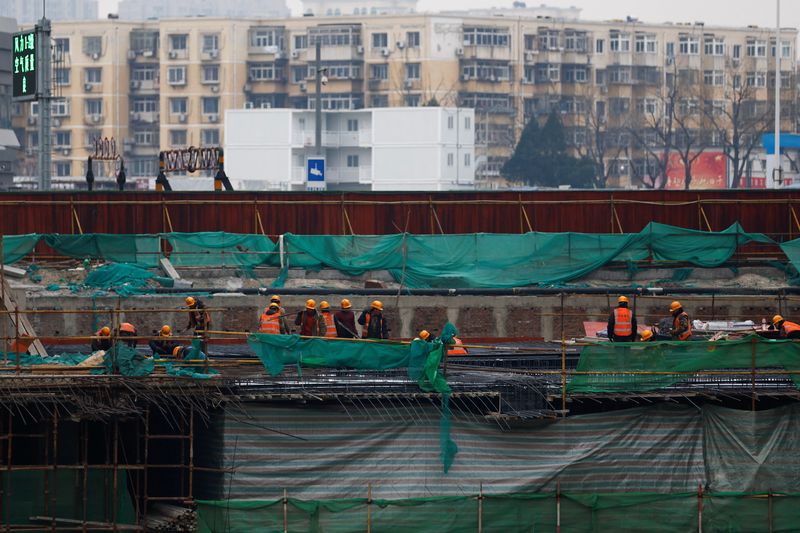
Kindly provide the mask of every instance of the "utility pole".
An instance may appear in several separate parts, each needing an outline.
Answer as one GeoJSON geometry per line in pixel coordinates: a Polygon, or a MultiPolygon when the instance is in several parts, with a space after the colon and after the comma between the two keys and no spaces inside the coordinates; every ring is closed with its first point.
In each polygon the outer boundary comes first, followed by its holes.
{"type": "Polygon", "coordinates": [[[775,65],[775,121],[774,126],[775,134],[773,180],[773,186],[777,188],[782,185],[781,146],[780,131],[781,109],[781,51],[780,10],[780,0],[776,0],[776,22],[775,65]],[[777,171],[777,180],[775,177],[777,171]]]}
{"type": "Polygon", "coordinates": [[[50,21],[45,17],[43,12],[43,17],[39,22],[36,33],[38,42],[37,52],[38,76],[37,84],[40,92],[39,101],[39,126],[38,130],[39,142],[38,167],[39,167],[38,187],[40,191],[50,190],[51,186],[52,159],[51,148],[51,106],[52,98],[51,31],[50,21]]]}
{"type": "Polygon", "coordinates": [[[321,36],[317,36],[315,47],[316,56],[315,57],[315,151],[317,156],[322,156],[322,127],[321,122],[322,118],[321,101],[322,74],[321,59],[321,36]]]}

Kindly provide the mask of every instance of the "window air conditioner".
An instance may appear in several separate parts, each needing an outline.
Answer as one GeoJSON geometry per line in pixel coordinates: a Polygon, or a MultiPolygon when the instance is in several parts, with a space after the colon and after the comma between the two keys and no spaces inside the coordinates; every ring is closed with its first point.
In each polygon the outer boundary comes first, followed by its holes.
{"type": "Polygon", "coordinates": [[[93,87],[93,85],[88,83],[87,82],[84,86],[85,92],[91,92],[93,87]]]}
{"type": "Polygon", "coordinates": [[[170,51],[168,55],[169,59],[176,59],[178,54],[177,53],[176,51],[170,51]]]}
{"type": "Polygon", "coordinates": [[[185,114],[179,114],[178,117],[179,122],[182,123],[186,123],[187,119],[187,115],[185,114]]]}

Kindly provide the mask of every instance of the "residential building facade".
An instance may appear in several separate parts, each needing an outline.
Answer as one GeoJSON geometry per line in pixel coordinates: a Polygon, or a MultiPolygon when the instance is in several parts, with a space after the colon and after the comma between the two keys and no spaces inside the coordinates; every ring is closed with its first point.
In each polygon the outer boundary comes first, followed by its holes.
{"type": "Polygon", "coordinates": [[[20,143],[12,129],[12,107],[11,103],[12,93],[12,35],[16,30],[16,22],[13,18],[0,17],[0,190],[12,188],[13,175],[17,172],[17,164],[20,157],[19,151],[20,143]]]}
{"type": "MultiPolygon", "coordinates": [[[[159,150],[187,146],[226,144],[222,121],[226,110],[246,108],[314,108],[315,42],[321,42],[321,59],[329,83],[322,88],[322,106],[328,110],[434,105],[475,109],[476,187],[503,187],[500,171],[528,120],[555,111],[561,115],[573,153],[596,160],[603,187],[659,186],[657,174],[664,161],[695,158],[697,150],[745,157],[751,138],[761,132],[773,106],[775,53],[781,58],[783,129],[795,130],[797,93],[796,30],[786,28],[776,48],[773,30],[758,27],[720,28],[701,24],[646,24],[633,19],[598,22],[578,20],[571,10],[562,18],[548,17],[526,7],[518,16],[472,16],[457,14],[348,15],[256,20],[202,17],[143,21],[104,20],[87,23],[54,23],[53,36],[70,49],[60,77],[62,130],[70,132],[70,153],[55,151],[56,174],[69,170],[76,176],[88,153],[86,139],[99,132],[122,141],[130,176],[153,177],[159,150]],[[102,53],[94,57],[99,42],[102,53]]],[[[24,131],[27,148],[35,128],[30,105],[16,106],[16,126],[24,131]]]]}
{"type": "Polygon", "coordinates": [[[325,182],[328,190],[425,191],[463,190],[474,188],[474,111],[470,109],[435,107],[359,109],[358,110],[322,111],[321,154],[317,153],[315,142],[316,121],[314,111],[282,109],[258,109],[228,110],[225,116],[226,140],[225,144],[226,170],[236,189],[257,190],[305,190],[307,183],[307,159],[320,155],[325,158],[325,182]]]}

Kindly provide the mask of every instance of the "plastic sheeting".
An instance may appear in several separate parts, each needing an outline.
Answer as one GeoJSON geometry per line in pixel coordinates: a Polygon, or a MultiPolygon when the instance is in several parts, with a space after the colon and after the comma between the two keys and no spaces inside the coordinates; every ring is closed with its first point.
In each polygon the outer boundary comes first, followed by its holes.
{"type": "MultiPolygon", "coordinates": [[[[583,347],[577,367],[577,372],[594,372],[598,374],[580,374],[573,376],[567,387],[567,393],[640,392],[662,389],[687,380],[691,374],[677,374],[701,372],[707,370],[741,369],[747,371],[751,369],[755,357],[755,369],[780,368],[796,371],[800,365],[800,344],[790,341],[768,340],[756,335],[752,335],[740,340],[708,342],[685,342],[675,341],[640,343],[604,343],[583,347]],[[625,374],[625,372],[642,372],[639,374],[625,374]]],[[[797,386],[800,375],[793,374],[792,378],[797,386]]]]}
{"type": "Polygon", "coordinates": [[[1,237],[3,246],[2,253],[2,264],[13,264],[21,259],[31,253],[40,240],[40,235],[34,234],[28,234],[24,235],[5,235],[1,237]]]}
{"type": "Polygon", "coordinates": [[[73,235],[49,234],[43,236],[45,243],[60,254],[77,259],[91,258],[120,263],[131,263],[149,267],[156,267],[161,256],[159,239],[157,235],[118,234],[93,234],[73,235]]]}
{"type": "Polygon", "coordinates": [[[175,284],[173,279],[166,277],[160,277],[149,271],[134,265],[113,263],[101,266],[89,272],[84,281],[84,285],[89,287],[106,290],[113,290],[122,296],[129,296],[135,294],[149,293],[154,291],[148,289],[150,279],[166,287],[171,287],[175,284]]]}
{"type": "Polygon", "coordinates": [[[233,266],[253,267],[273,261],[279,261],[278,257],[274,259],[275,251],[275,243],[264,235],[234,234],[222,232],[205,232],[203,233],[168,233],[163,235],[173,249],[169,259],[175,266],[208,266],[212,267],[233,266]]]}

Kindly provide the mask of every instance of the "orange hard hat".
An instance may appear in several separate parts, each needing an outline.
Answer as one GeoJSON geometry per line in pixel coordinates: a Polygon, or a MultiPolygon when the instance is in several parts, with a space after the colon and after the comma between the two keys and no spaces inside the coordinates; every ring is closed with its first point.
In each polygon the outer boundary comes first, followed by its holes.
{"type": "Polygon", "coordinates": [[[670,309],[671,312],[673,312],[682,307],[681,303],[678,301],[673,301],[670,305],[669,309],[670,309]]]}
{"type": "Polygon", "coordinates": [[[328,310],[330,307],[329,303],[327,301],[324,301],[320,302],[320,309],[323,310],[328,310]]]}
{"type": "Polygon", "coordinates": [[[279,304],[275,302],[271,302],[268,307],[271,309],[279,309],[280,307],[280,305],[279,304]]]}
{"type": "Polygon", "coordinates": [[[777,314],[772,318],[772,321],[773,325],[777,325],[780,322],[784,320],[784,319],[781,315],[777,314]]]}
{"type": "Polygon", "coordinates": [[[306,303],[306,309],[310,309],[312,310],[316,308],[316,304],[315,300],[312,299],[308,299],[306,303]]]}
{"type": "Polygon", "coordinates": [[[626,296],[622,295],[618,297],[618,303],[629,303],[629,299],[626,296]]]}
{"type": "Polygon", "coordinates": [[[647,329],[642,332],[640,336],[640,341],[646,341],[652,338],[653,336],[653,332],[649,329],[647,329]]]}
{"type": "Polygon", "coordinates": [[[383,306],[382,302],[376,300],[371,303],[371,307],[382,311],[383,307],[383,306]]]}
{"type": "Polygon", "coordinates": [[[181,346],[175,346],[172,351],[172,355],[175,357],[179,357],[183,349],[183,347],[181,346]]]}
{"type": "Polygon", "coordinates": [[[171,327],[168,325],[163,325],[160,331],[160,335],[165,336],[167,336],[171,335],[171,327]]]}
{"type": "Polygon", "coordinates": [[[188,297],[186,297],[185,302],[187,306],[194,306],[196,303],[196,299],[190,296],[188,297]]]}
{"type": "Polygon", "coordinates": [[[107,326],[105,326],[101,328],[98,333],[99,336],[110,336],[111,333],[111,329],[107,326]]]}
{"type": "Polygon", "coordinates": [[[279,304],[281,301],[281,297],[278,295],[272,295],[270,299],[271,302],[275,302],[279,304]]]}
{"type": "Polygon", "coordinates": [[[351,308],[351,303],[348,298],[347,300],[346,298],[341,300],[341,305],[342,309],[347,309],[351,308]]]}
{"type": "Polygon", "coordinates": [[[430,337],[430,333],[426,330],[422,330],[419,334],[420,339],[425,340],[426,340],[430,337]]]}

